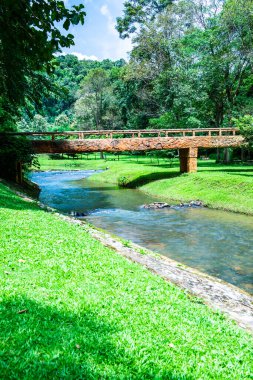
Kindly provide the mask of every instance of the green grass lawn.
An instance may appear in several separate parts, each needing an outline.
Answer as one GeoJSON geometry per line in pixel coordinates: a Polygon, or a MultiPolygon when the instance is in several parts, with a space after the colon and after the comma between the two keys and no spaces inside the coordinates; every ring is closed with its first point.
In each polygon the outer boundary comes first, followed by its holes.
{"type": "Polygon", "coordinates": [[[40,156],[41,170],[64,169],[110,169],[89,178],[91,181],[99,179],[101,181],[124,185],[130,187],[137,187],[153,196],[157,196],[161,200],[176,202],[200,199],[210,207],[229,210],[244,213],[253,214],[253,166],[236,164],[232,165],[225,165],[217,164],[213,161],[198,161],[198,173],[194,174],[186,174],[180,175],[179,170],[179,163],[177,159],[173,162],[163,159],[158,162],[147,157],[127,156],[121,155],[119,162],[115,155],[107,155],[107,160],[100,160],[98,154],[96,161],[93,155],[89,155],[89,159],[77,160],[49,160],[47,156],[40,156]]]}
{"type": "Polygon", "coordinates": [[[1,255],[0,288],[0,378],[5,379],[134,379],[172,379],[176,380],[215,379],[253,379],[253,337],[219,314],[214,312],[196,299],[188,296],[180,289],[156,276],[143,267],[128,261],[113,251],[105,247],[85,232],[82,226],[74,225],[38,208],[36,204],[22,200],[0,183],[0,251],[1,255]]]}

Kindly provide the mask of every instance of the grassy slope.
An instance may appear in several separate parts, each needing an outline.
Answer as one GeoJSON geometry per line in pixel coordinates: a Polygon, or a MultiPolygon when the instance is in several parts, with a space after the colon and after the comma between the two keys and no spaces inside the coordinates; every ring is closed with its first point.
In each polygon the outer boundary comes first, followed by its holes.
{"type": "Polygon", "coordinates": [[[199,161],[199,170],[197,174],[183,175],[179,175],[178,162],[174,162],[172,168],[168,162],[161,160],[159,167],[155,161],[151,164],[150,159],[143,157],[139,158],[137,163],[136,158],[122,156],[119,161],[111,161],[112,157],[108,155],[108,161],[95,160],[61,161],[55,161],[49,160],[45,157],[41,158],[41,170],[58,169],[103,169],[107,168],[111,169],[90,178],[90,180],[98,180],[114,183],[122,182],[130,186],[140,186],[144,184],[140,189],[163,200],[184,201],[195,199],[199,199],[203,201],[211,207],[225,209],[240,212],[253,214],[253,166],[241,165],[217,165],[211,161],[199,161]]]}
{"type": "Polygon", "coordinates": [[[184,292],[149,272],[144,268],[128,261],[95,240],[85,232],[81,226],[71,224],[39,209],[36,205],[20,199],[0,183],[0,251],[1,255],[0,286],[1,291],[0,322],[0,371],[2,379],[170,379],[230,379],[253,379],[253,339],[247,333],[194,299],[189,298],[184,292]],[[17,313],[21,310],[28,310],[22,314],[17,313]]]}
{"type": "Polygon", "coordinates": [[[222,171],[218,173],[213,172],[209,173],[200,172],[196,174],[186,175],[169,179],[171,180],[160,180],[146,185],[142,187],[142,190],[151,194],[160,194],[163,198],[176,200],[187,201],[198,199],[202,200],[210,207],[225,209],[238,212],[253,214],[253,171],[251,177],[245,176],[244,178],[244,174],[236,173],[232,174],[226,171],[222,171]]]}

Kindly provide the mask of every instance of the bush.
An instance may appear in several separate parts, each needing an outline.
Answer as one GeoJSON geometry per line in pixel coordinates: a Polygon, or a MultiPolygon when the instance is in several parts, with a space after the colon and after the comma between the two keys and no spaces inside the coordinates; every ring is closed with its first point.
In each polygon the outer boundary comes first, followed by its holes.
{"type": "Polygon", "coordinates": [[[249,146],[252,147],[253,145],[253,116],[251,115],[246,115],[237,119],[233,118],[233,124],[234,122],[235,126],[239,128],[241,133],[244,137],[249,146]]]}
{"type": "Polygon", "coordinates": [[[16,176],[16,166],[17,162],[22,162],[24,169],[28,169],[32,164],[36,164],[37,160],[35,155],[33,153],[32,149],[31,142],[24,137],[18,137],[2,133],[0,136],[0,177],[11,180],[15,180],[16,176]]]}

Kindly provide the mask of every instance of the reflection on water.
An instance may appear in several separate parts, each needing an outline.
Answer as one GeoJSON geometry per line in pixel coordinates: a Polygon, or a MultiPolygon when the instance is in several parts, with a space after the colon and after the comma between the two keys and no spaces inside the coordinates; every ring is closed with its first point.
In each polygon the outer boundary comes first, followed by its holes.
{"type": "Polygon", "coordinates": [[[41,201],[65,213],[76,212],[88,214],[86,220],[97,226],[105,229],[140,245],[222,279],[238,286],[253,294],[253,217],[220,211],[206,209],[182,208],[171,208],[156,210],[142,209],[141,205],[157,200],[137,190],[123,189],[108,185],[90,182],[86,179],[95,171],[70,171],[66,172],[37,172],[32,174],[31,178],[34,182],[38,183],[42,190],[40,196],[41,201]]]}

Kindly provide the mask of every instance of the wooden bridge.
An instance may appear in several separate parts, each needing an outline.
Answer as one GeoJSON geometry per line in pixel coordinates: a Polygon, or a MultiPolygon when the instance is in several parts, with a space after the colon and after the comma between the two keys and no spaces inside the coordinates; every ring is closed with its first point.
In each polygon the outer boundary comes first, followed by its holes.
{"type": "Polygon", "coordinates": [[[95,152],[101,151],[106,152],[143,151],[157,150],[178,149],[180,161],[180,171],[189,173],[197,171],[197,164],[198,148],[213,148],[236,147],[241,146],[244,140],[237,128],[224,128],[220,129],[214,128],[212,129],[170,129],[148,130],[104,130],[56,132],[34,132],[12,133],[12,135],[20,135],[29,137],[32,141],[32,145],[35,153],[39,154],[46,153],[72,153],[95,152]]]}

